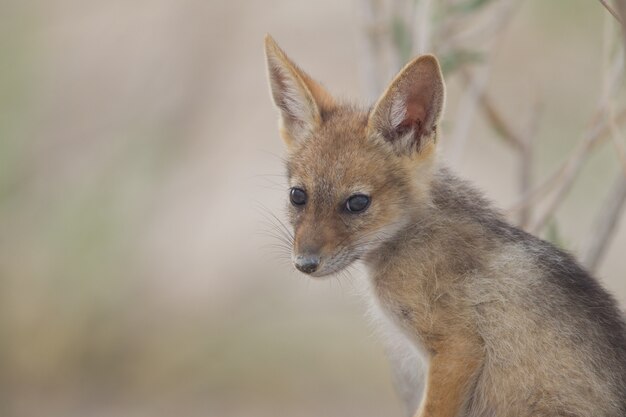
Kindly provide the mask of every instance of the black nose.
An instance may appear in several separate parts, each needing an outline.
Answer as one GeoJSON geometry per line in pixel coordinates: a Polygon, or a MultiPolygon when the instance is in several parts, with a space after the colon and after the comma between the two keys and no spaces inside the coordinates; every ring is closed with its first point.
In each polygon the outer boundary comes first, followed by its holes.
{"type": "Polygon", "coordinates": [[[313,255],[298,255],[295,259],[294,263],[297,269],[305,273],[309,274],[315,272],[320,264],[320,260],[319,256],[313,255]]]}

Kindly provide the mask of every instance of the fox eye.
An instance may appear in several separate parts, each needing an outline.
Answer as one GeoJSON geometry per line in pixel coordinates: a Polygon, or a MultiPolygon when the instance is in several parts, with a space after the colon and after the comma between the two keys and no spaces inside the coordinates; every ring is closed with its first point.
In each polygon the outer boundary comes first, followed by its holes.
{"type": "Polygon", "coordinates": [[[346,208],[349,212],[356,213],[362,212],[367,209],[370,203],[370,199],[367,195],[361,194],[356,194],[348,198],[346,202],[346,208]]]}
{"type": "Polygon", "coordinates": [[[299,188],[292,188],[290,192],[290,199],[291,203],[295,206],[301,206],[305,204],[307,200],[307,196],[305,191],[299,188]]]}

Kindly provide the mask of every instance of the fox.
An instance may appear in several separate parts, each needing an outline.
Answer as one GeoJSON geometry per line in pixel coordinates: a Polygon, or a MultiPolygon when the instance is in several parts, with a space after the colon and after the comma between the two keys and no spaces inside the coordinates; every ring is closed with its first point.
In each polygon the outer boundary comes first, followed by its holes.
{"type": "Polygon", "coordinates": [[[403,67],[373,106],[365,108],[336,98],[295,64],[269,35],[265,36],[265,54],[270,93],[278,114],[279,132],[286,147],[287,209],[292,232],[292,260],[296,269],[314,278],[331,277],[359,260],[367,269],[371,305],[388,340],[392,374],[409,416],[424,417],[626,417],[626,321],[614,298],[569,253],[510,224],[474,186],[456,176],[438,156],[446,85],[436,56],[419,55],[403,67]]]}

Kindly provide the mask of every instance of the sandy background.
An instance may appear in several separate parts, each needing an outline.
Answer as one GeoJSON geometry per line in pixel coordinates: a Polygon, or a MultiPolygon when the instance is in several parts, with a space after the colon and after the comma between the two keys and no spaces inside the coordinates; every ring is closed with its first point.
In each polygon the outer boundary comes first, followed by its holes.
{"type": "MultiPolygon", "coordinates": [[[[365,88],[359,65],[359,26],[356,2],[316,1],[76,1],[3,1],[0,11],[0,416],[290,416],[403,415],[393,390],[381,346],[363,315],[364,307],[357,293],[364,274],[356,273],[351,281],[309,281],[263,249],[272,241],[264,232],[264,207],[279,215],[286,195],[281,160],[282,147],[266,83],[261,39],[268,31],[298,63],[335,93],[363,100],[365,88]]],[[[522,123],[537,91],[543,103],[537,149],[536,180],[552,171],[582,137],[599,96],[602,73],[600,60],[604,11],[597,2],[580,0],[524,1],[498,45],[488,90],[513,124],[522,123]]],[[[516,201],[512,156],[480,117],[473,122],[470,143],[455,170],[476,183],[499,206],[506,207],[516,201]]],[[[591,159],[556,218],[566,248],[575,252],[589,234],[591,219],[619,165],[611,147],[605,144],[591,159]]],[[[597,276],[626,306],[626,221],[622,224],[597,276]]],[[[454,78],[448,80],[449,97],[443,135],[453,123],[461,84],[454,78]]]]}

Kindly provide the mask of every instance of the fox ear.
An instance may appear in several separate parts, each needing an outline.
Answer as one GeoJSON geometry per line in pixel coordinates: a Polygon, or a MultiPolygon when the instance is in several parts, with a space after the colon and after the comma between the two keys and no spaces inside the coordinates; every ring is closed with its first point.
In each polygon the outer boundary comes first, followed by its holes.
{"type": "Polygon", "coordinates": [[[440,67],[436,58],[431,55],[424,55],[416,58],[405,66],[395,78],[375,105],[369,117],[368,124],[368,129],[376,135],[391,143],[398,152],[406,154],[430,152],[434,149],[438,128],[438,124],[443,111],[445,98],[445,87],[440,67]]]}
{"type": "Polygon", "coordinates": [[[270,36],[266,34],[265,41],[265,50],[270,88],[273,100],[280,112],[280,128],[281,134],[287,145],[290,146],[309,137],[314,130],[321,125],[323,112],[332,108],[335,104],[333,99],[320,84],[315,81],[293,63],[270,36]]]}

